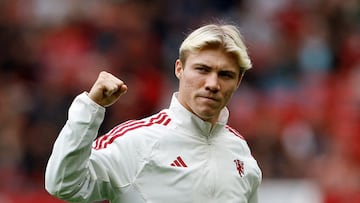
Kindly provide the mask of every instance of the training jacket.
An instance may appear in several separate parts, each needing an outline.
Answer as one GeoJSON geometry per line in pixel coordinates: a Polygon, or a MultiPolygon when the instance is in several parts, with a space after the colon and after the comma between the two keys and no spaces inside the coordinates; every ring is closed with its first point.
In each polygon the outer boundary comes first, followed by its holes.
{"type": "Polygon", "coordinates": [[[218,123],[212,127],[210,123],[204,121],[184,108],[176,98],[176,93],[173,95],[169,109],[165,109],[154,115],[140,120],[131,120],[115,127],[106,134],[96,139],[99,128],[104,118],[105,108],[92,101],[85,92],[75,98],[69,110],[67,122],[61,131],[54,145],[53,150],[47,165],[45,177],[45,187],[49,193],[61,199],[72,202],[90,202],[104,199],[108,199],[113,203],[245,203],[258,203],[257,193],[261,178],[261,172],[256,161],[252,156],[245,140],[237,131],[226,125],[229,113],[225,107],[222,111],[218,123]]]}

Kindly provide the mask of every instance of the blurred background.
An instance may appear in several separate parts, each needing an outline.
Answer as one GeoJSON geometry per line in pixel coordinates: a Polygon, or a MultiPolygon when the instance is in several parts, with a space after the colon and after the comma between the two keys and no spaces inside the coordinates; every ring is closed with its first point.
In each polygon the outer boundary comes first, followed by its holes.
{"type": "Polygon", "coordinates": [[[253,62],[253,68],[247,72],[243,82],[230,104],[230,125],[238,130],[247,140],[263,172],[264,181],[260,191],[260,203],[360,203],[360,2],[356,0],[189,0],[75,0],[0,0],[0,203],[29,202],[60,202],[46,193],[44,189],[44,169],[54,141],[66,120],[68,108],[74,97],[84,91],[88,91],[101,70],[106,70],[118,76],[128,84],[129,90],[125,98],[109,108],[100,134],[105,133],[117,124],[128,119],[141,118],[168,106],[170,96],[177,88],[177,80],[174,74],[174,63],[178,55],[178,48],[186,33],[200,25],[220,19],[237,24],[243,34],[253,62]]]}

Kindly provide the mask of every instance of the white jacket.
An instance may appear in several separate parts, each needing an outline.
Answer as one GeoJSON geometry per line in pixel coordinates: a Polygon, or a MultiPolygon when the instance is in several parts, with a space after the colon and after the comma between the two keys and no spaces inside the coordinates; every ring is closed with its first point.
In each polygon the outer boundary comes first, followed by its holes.
{"type": "Polygon", "coordinates": [[[68,119],[54,145],[53,151],[46,168],[45,185],[48,192],[57,197],[72,202],[89,202],[104,199],[110,199],[112,203],[188,203],[192,202],[203,203],[257,203],[257,192],[261,179],[261,171],[252,155],[246,142],[235,130],[226,125],[228,117],[228,110],[224,108],[217,124],[212,129],[210,123],[204,121],[188,111],[179,103],[174,94],[169,108],[145,119],[128,121],[113,128],[110,132],[94,141],[105,114],[105,109],[94,102],[83,92],[74,101],[69,110],[68,119]]]}

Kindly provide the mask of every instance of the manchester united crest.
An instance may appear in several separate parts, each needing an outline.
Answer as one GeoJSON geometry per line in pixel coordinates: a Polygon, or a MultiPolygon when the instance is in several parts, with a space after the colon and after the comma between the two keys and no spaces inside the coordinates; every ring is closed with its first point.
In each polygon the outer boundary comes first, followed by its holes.
{"type": "Polygon", "coordinates": [[[240,159],[235,159],[234,162],[238,171],[238,172],[241,178],[242,177],[244,176],[244,162],[239,160],[240,159]]]}

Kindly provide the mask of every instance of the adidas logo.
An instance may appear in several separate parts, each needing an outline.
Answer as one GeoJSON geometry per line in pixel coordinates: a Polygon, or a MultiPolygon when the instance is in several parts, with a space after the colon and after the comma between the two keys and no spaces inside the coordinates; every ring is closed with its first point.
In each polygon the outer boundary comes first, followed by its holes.
{"type": "Polygon", "coordinates": [[[180,156],[179,156],[169,165],[176,167],[187,167],[187,166],[180,156]]]}

